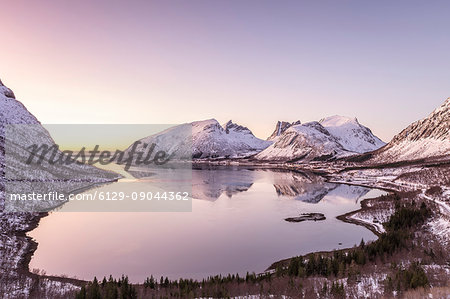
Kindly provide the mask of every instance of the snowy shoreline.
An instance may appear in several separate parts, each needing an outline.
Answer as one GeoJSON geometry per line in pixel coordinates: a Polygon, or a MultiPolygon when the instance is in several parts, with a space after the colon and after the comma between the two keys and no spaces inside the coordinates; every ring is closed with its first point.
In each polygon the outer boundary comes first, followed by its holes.
{"type": "MultiPolygon", "coordinates": [[[[0,294],[7,295],[11,295],[11,298],[31,295],[32,292],[35,291],[36,283],[39,282],[39,292],[43,291],[52,293],[56,292],[61,295],[78,290],[87,282],[80,279],[59,276],[47,275],[40,273],[36,273],[29,268],[32,257],[38,247],[38,243],[31,237],[26,235],[38,227],[41,219],[49,215],[49,212],[29,213],[25,211],[20,213],[0,213],[0,221],[3,223],[8,223],[8,230],[2,232],[1,236],[2,250],[7,252],[7,256],[2,254],[1,258],[2,262],[2,279],[15,281],[15,284],[7,283],[3,285],[0,282],[0,294]],[[5,260],[8,261],[5,266],[5,260]]],[[[70,193],[76,194],[101,185],[115,182],[118,178],[96,183],[72,190],[70,193]]],[[[63,202],[53,207],[56,208],[66,203],[63,202]]]]}

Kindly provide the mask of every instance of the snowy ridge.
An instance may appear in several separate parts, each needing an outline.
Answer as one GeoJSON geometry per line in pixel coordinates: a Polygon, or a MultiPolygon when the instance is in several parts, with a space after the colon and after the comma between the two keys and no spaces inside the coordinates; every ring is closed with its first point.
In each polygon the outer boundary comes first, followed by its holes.
{"type": "Polygon", "coordinates": [[[345,149],[352,152],[361,153],[372,151],[385,145],[385,143],[373,134],[370,129],[360,124],[356,118],[351,118],[339,116],[333,116],[322,119],[319,123],[331,133],[345,149]]]}
{"type": "Polygon", "coordinates": [[[302,161],[307,162],[313,160],[327,160],[356,154],[374,150],[384,145],[380,139],[373,135],[369,129],[363,126],[355,119],[339,116],[333,116],[321,120],[320,122],[311,122],[303,124],[294,125],[285,130],[286,131],[275,139],[273,144],[263,151],[255,156],[256,159],[270,161],[302,161]]]}
{"type": "MultiPolygon", "coordinates": [[[[0,179],[0,202],[5,201],[5,191],[16,193],[27,193],[31,191],[46,193],[51,191],[66,192],[81,188],[96,182],[106,182],[119,178],[119,175],[99,169],[93,166],[76,164],[64,165],[45,163],[36,166],[26,164],[29,154],[28,147],[34,144],[53,146],[55,143],[47,131],[31,113],[25,108],[23,104],[16,100],[11,90],[6,87],[0,81],[0,168],[2,172],[0,179]],[[8,186],[4,185],[8,178],[8,186]],[[64,184],[63,179],[68,179],[64,184]]],[[[39,209],[38,205],[55,204],[48,202],[29,201],[23,205],[35,205],[39,209]]],[[[5,207],[5,212],[10,207],[5,207]]],[[[59,151],[58,155],[63,154],[59,151]]]]}
{"type": "Polygon", "coordinates": [[[255,156],[256,159],[261,160],[282,161],[291,160],[312,160],[318,157],[321,157],[329,155],[335,156],[344,153],[344,149],[337,141],[334,137],[330,135],[327,130],[317,122],[312,122],[304,124],[293,126],[286,130],[282,135],[278,137],[276,141],[266,149],[255,156]]]}
{"type": "Polygon", "coordinates": [[[450,159],[450,97],[440,106],[436,109],[427,117],[421,120],[414,122],[401,132],[395,136],[389,144],[379,150],[374,152],[369,162],[391,162],[412,160],[435,157],[441,157],[444,159],[450,159]]]}
{"type": "Polygon", "coordinates": [[[234,123],[231,120],[222,126],[214,118],[209,120],[199,121],[179,125],[168,129],[164,131],[141,139],[142,145],[137,147],[137,152],[145,151],[143,144],[156,144],[155,150],[163,150],[176,158],[183,159],[207,159],[230,158],[238,158],[250,156],[259,152],[271,144],[271,142],[259,139],[247,128],[234,123]]]}
{"type": "MultiPolygon", "coordinates": [[[[299,161],[324,160],[338,158],[374,150],[384,145],[380,139],[373,135],[370,129],[361,125],[355,118],[333,116],[323,119],[319,122],[311,122],[303,124],[299,121],[291,123],[283,121],[278,121],[275,130],[267,140],[262,140],[254,136],[248,128],[234,123],[230,120],[222,126],[214,119],[205,120],[182,124],[144,138],[140,140],[141,144],[136,147],[137,152],[144,152],[147,148],[143,145],[156,144],[155,150],[162,150],[171,155],[175,159],[199,159],[204,160],[234,158],[246,158],[255,155],[255,160],[282,161],[290,161],[295,160],[299,161]]],[[[127,151],[133,149],[131,144],[127,151]]]]}
{"type": "Polygon", "coordinates": [[[31,114],[27,111],[23,104],[16,100],[13,92],[3,84],[0,79],[0,101],[1,105],[0,114],[0,124],[2,128],[6,124],[39,124],[38,120],[31,114]]]}

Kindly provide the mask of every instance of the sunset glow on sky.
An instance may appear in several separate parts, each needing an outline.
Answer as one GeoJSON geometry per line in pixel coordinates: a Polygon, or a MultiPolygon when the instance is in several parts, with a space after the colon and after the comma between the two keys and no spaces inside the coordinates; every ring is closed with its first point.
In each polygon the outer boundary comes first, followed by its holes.
{"type": "Polygon", "coordinates": [[[42,123],[181,123],[215,117],[222,124],[230,119],[249,128],[261,139],[269,136],[278,120],[307,122],[335,114],[355,117],[385,141],[414,121],[427,115],[450,95],[450,1],[172,1],[0,1],[2,8],[0,78],[42,123]]]}

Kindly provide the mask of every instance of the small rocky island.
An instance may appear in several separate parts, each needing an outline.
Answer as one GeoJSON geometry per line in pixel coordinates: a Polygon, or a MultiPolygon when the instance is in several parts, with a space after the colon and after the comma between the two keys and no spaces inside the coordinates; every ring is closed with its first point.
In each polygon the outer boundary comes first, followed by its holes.
{"type": "Polygon", "coordinates": [[[324,220],[327,218],[321,213],[302,213],[301,215],[297,217],[293,217],[285,218],[285,221],[292,222],[314,221],[324,220]]]}

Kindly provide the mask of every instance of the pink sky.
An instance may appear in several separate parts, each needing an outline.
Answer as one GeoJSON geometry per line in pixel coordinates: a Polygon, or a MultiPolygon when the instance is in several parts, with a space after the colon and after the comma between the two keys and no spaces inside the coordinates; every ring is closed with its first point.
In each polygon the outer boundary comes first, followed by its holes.
{"type": "Polygon", "coordinates": [[[278,120],[307,122],[336,114],[355,117],[386,141],[410,123],[427,115],[449,96],[450,68],[450,20],[445,13],[449,7],[448,3],[410,1],[362,3],[358,1],[336,2],[316,2],[218,1],[90,1],[71,2],[45,1],[15,1],[2,4],[0,78],[42,123],[181,123],[214,117],[223,123],[230,119],[248,127],[260,138],[267,138],[278,120]]]}

